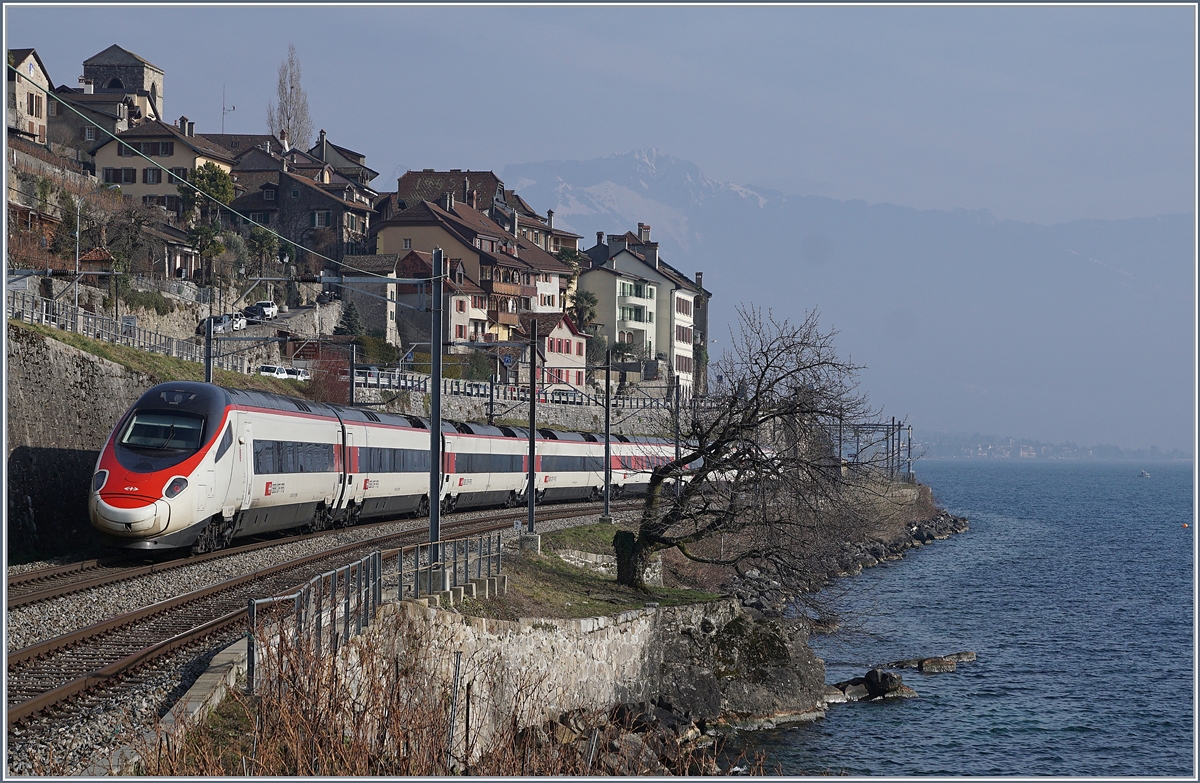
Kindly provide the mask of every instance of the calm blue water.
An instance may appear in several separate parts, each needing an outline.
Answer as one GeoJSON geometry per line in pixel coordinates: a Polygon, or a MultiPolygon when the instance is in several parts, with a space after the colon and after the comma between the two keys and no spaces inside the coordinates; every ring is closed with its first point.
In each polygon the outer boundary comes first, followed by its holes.
{"type": "Polygon", "coordinates": [[[788,775],[829,770],[857,775],[1194,775],[1193,488],[1191,464],[923,462],[918,473],[946,509],[970,519],[971,531],[909,553],[905,558],[839,581],[845,611],[856,616],[859,630],[812,639],[813,647],[826,662],[828,683],[862,675],[870,665],[898,659],[973,649],[979,661],[960,665],[957,672],[928,676],[906,669],[901,675],[921,698],[830,706],[826,719],[800,727],[755,733],[748,738],[788,775]]]}

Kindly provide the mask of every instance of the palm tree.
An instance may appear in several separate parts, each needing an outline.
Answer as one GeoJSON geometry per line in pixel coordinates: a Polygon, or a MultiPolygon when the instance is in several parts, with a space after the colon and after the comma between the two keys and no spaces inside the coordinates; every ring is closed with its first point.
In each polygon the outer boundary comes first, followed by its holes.
{"type": "Polygon", "coordinates": [[[598,298],[594,292],[578,289],[574,293],[569,309],[569,313],[580,331],[586,331],[586,327],[590,325],[596,316],[596,312],[598,304],[598,298]]]}

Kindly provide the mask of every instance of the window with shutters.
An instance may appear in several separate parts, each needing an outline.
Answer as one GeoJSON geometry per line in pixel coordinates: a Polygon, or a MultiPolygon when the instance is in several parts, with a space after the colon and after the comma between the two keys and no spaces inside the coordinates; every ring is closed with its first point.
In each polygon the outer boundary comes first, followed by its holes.
{"type": "Polygon", "coordinates": [[[403,249],[408,250],[412,249],[412,238],[403,238],[403,249]]]}
{"type": "Polygon", "coordinates": [[[310,227],[319,228],[328,227],[331,225],[330,220],[330,212],[327,210],[315,210],[310,213],[310,227]]]}
{"type": "Polygon", "coordinates": [[[174,142],[170,141],[158,143],[157,155],[161,157],[169,157],[174,155],[174,142]]]}
{"type": "Polygon", "coordinates": [[[455,326],[455,333],[457,339],[466,339],[466,326],[461,324],[455,326]]]}
{"type": "Polygon", "coordinates": [[[185,167],[170,168],[169,184],[175,184],[186,181],[188,176],[188,169],[185,167]]]}
{"type": "Polygon", "coordinates": [[[59,116],[59,103],[55,100],[50,100],[47,106],[47,110],[48,116],[59,116]]]}
{"type": "Polygon", "coordinates": [[[162,173],[161,169],[154,167],[148,167],[143,169],[143,184],[161,184],[162,178],[162,173]]]}
{"type": "Polygon", "coordinates": [[[465,300],[459,299],[456,302],[456,311],[460,313],[466,312],[466,304],[465,300]]]}

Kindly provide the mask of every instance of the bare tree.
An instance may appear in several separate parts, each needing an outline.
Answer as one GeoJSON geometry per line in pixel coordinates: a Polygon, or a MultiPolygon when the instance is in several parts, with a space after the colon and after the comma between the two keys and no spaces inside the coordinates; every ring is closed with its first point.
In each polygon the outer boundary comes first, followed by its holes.
{"type": "Polygon", "coordinates": [[[308,149],[313,135],[313,123],[309,114],[307,96],[301,85],[301,67],[294,45],[289,44],[288,55],[278,68],[277,103],[269,103],[267,121],[269,132],[281,138],[284,132],[292,146],[302,149],[308,149]]]}
{"type": "Polygon", "coordinates": [[[709,370],[720,378],[709,397],[679,416],[681,456],[653,469],[637,532],[619,531],[614,538],[620,584],[642,588],[645,569],[653,552],[674,548],[694,562],[731,567],[741,574],[753,569],[769,574],[786,587],[799,586],[820,557],[864,528],[865,500],[887,494],[876,463],[884,459],[879,449],[859,448],[851,455],[839,454],[838,429],[874,421],[878,413],[855,387],[858,367],[837,357],[831,332],[821,331],[815,311],[797,325],[750,307],[738,308],[740,334],[732,335],[731,346],[709,370]]]}

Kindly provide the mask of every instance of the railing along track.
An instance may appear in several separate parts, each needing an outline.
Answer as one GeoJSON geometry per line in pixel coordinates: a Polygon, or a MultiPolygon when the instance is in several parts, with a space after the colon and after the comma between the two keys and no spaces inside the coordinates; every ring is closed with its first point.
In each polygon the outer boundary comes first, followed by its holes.
{"type": "MultiPolygon", "coordinates": [[[[384,543],[415,544],[426,531],[418,529],[396,532],[348,544],[218,583],[18,650],[8,655],[8,724],[10,728],[40,712],[129,674],[134,669],[241,622],[245,615],[247,598],[288,593],[308,578],[294,572],[319,573],[341,563],[353,551],[373,549],[384,543]]],[[[525,512],[508,512],[447,524],[445,540],[464,535],[510,529],[511,520],[524,518],[525,512]]],[[[539,522],[567,518],[588,513],[579,507],[567,507],[538,515],[539,522]]],[[[394,565],[398,547],[383,552],[394,565]]],[[[195,557],[181,564],[197,562],[195,557]]]]}

